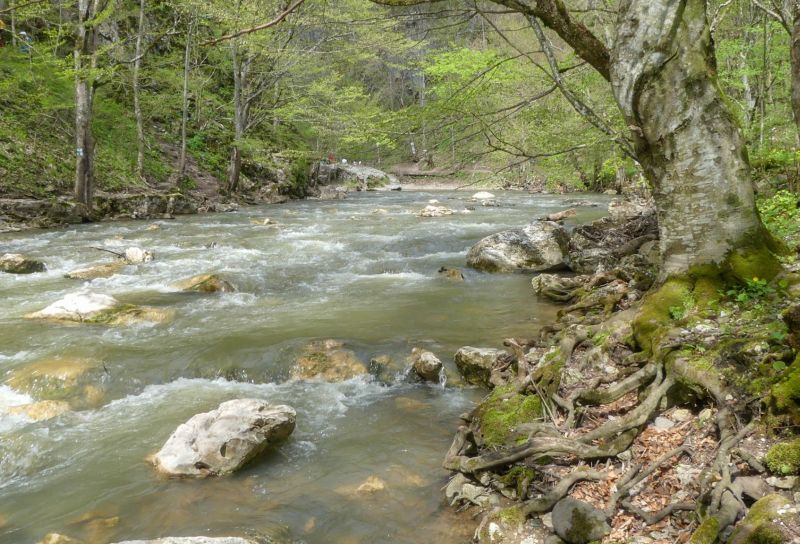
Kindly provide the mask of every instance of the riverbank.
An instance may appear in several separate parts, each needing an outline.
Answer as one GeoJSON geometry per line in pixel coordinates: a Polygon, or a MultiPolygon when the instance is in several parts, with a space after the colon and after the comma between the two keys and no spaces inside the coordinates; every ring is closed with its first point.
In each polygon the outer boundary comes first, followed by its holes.
{"type": "MultiPolygon", "coordinates": [[[[542,274],[532,280],[537,297],[561,305],[557,318],[534,338],[504,340],[511,357],[498,359],[487,371],[492,392],[462,420],[444,464],[455,473],[445,493],[453,503],[474,511],[481,521],[475,535],[477,542],[494,544],[618,542],[711,544],[718,541],[746,543],[770,534],[769,542],[791,543],[800,535],[800,462],[797,453],[800,373],[800,266],[793,255],[786,256],[783,269],[736,263],[716,274],[709,270],[656,285],[658,256],[649,258],[652,241],[631,252],[635,245],[616,237],[614,221],[603,220],[597,225],[575,229],[569,247],[574,248],[576,239],[590,241],[587,255],[614,257],[573,276],[542,274]]],[[[641,242],[640,221],[632,220],[627,228],[629,241],[641,242]]],[[[776,235],[786,235],[784,219],[766,222],[776,235]]],[[[796,248],[796,237],[786,243],[796,248]]]]}

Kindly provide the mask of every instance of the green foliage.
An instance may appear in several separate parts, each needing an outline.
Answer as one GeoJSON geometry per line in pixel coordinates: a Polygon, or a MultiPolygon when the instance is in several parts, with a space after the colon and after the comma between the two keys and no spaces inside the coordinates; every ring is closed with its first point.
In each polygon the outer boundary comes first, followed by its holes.
{"type": "Polygon", "coordinates": [[[755,278],[745,280],[744,284],[732,287],[724,293],[736,302],[744,304],[749,302],[766,298],[772,296],[777,292],[775,287],[768,281],[762,278],[754,277],[755,278]]]}
{"type": "Polygon", "coordinates": [[[781,190],[769,198],[759,199],[758,207],[762,220],[771,233],[780,238],[785,240],[790,247],[797,248],[800,244],[800,200],[800,195],[786,190],[781,190]]]}

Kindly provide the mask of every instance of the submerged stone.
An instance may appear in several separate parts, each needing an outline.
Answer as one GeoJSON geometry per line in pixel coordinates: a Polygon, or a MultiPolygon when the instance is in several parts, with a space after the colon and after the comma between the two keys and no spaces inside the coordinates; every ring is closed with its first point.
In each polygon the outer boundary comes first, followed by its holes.
{"type": "Polygon", "coordinates": [[[46,400],[12,407],[7,410],[12,414],[22,415],[34,421],[43,421],[51,419],[70,411],[70,404],[65,401],[46,400]]]}
{"type": "Polygon", "coordinates": [[[12,254],[8,253],[0,256],[0,271],[8,273],[19,274],[27,274],[46,271],[45,265],[40,261],[26,257],[20,254],[12,254]]]}
{"type": "Polygon", "coordinates": [[[261,399],[235,399],[223,403],[217,408],[209,412],[197,414],[176,429],[161,449],[151,459],[159,473],[174,477],[202,477],[224,475],[236,471],[263,452],[267,447],[285,439],[292,433],[295,427],[296,411],[287,405],[271,405],[261,399]]]}
{"type": "Polygon", "coordinates": [[[125,260],[119,259],[115,261],[78,269],[69,272],[64,275],[65,278],[83,280],[91,280],[99,278],[105,278],[110,277],[117,273],[127,266],[128,264],[125,260]]]}
{"type": "Polygon", "coordinates": [[[238,537],[210,537],[201,536],[197,537],[168,537],[151,540],[133,540],[118,542],[114,544],[258,544],[257,541],[238,537]]]}
{"type": "Polygon", "coordinates": [[[221,293],[235,292],[236,288],[230,283],[216,274],[203,274],[179,281],[173,284],[172,287],[186,292],[211,293],[223,292],[221,293]]]}
{"type": "Polygon", "coordinates": [[[302,355],[298,358],[295,366],[292,370],[292,377],[296,379],[320,379],[332,382],[345,381],[367,373],[367,367],[356,355],[353,351],[344,348],[341,342],[329,339],[310,343],[305,347],[302,355]]]}
{"type": "MultiPolygon", "coordinates": [[[[47,401],[63,401],[69,407],[77,408],[92,407],[101,404],[105,396],[99,384],[104,372],[102,363],[91,359],[67,357],[44,359],[14,370],[6,381],[7,386],[30,395],[36,399],[47,401]]],[[[18,407],[19,412],[27,414],[34,419],[38,419],[35,415],[40,415],[42,420],[64,412],[64,405],[60,403],[35,403],[18,407]]]]}

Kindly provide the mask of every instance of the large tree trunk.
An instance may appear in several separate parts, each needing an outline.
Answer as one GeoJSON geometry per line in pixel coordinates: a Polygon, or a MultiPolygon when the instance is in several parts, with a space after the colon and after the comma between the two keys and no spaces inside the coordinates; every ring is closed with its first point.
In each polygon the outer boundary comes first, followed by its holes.
{"type": "Polygon", "coordinates": [[[634,135],[638,157],[653,186],[659,221],[664,276],[684,273],[696,265],[724,262],[736,248],[757,247],[769,240],[757,213],[744,140],[723,101],[716,82],[716,66],[704,0],[625,0],[620,7],[618,34],[612,54],[611,75],[614,94],[634,135]]]}

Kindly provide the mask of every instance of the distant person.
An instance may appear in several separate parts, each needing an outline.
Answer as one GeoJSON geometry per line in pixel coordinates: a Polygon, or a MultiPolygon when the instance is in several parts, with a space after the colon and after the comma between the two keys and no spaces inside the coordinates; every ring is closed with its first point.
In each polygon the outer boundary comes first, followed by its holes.
{"type": "Polygon", "coordinates": [[[336,162],[336,158],[334,153],[332,152],[330,152],[327,157],[328,163],[331,164],[335,163],[336,162]]]}
{"type": "Polygon", "coordinates": [[[32,48],[31,43],[32,45],[32,38],[24,31],[20,31],[19,35],[21,42],[20,48],[20,52],[25,53],[30,53],[32,48]]]}
{"type": "Polygon", "coordinates": [[[0,20],[0,48],[4,47],[6,45],[5,40],[5,34],[4,32],[6,27],[5,24],[1,18],[0,20]]]}

